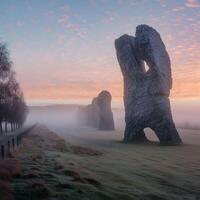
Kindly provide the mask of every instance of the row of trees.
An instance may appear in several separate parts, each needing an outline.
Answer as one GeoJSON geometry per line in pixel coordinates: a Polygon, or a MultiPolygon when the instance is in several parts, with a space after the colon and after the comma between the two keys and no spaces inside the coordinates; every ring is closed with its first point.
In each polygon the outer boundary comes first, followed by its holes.
{"type": "Polygon", "coordinates": [[[0,133],[7,132],[10,130],[12,131],[22,126],[25,121],[28,110],[23,96],[23,92],[22,92],[18,83],[16,80],[15,73],[12,68],[12,61],[11,63],[9,52],[6,45],[2,43],[0,43],[0,133]]]}

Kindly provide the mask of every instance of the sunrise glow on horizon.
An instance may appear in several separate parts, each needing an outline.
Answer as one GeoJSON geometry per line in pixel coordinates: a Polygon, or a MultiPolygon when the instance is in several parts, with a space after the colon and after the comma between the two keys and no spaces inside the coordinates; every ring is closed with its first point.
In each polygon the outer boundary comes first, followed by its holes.
{"type": "Polygon", "coordinates": [[[13,0],[3,1],[0,0],[0,10],[1,14],[0,23],[0,41],[8,44],[13,62],[13,67],[17,73],[17,77],[24,92],[24,94],[28,102],[64,102],[87,103],[102,90],[106,89],[110,91],[115,102],[122,102],[123,90],[123,81],[120,69],[115,55],[114,40],[125,33],[135,35],[135,29],[138,24],[147,24],[155,28],[160,34],[165,44],[171,59],[173,78],[173,88],[171,91],[171,99],[200,99],[200,0],[139,0],[45,0],[41,1],[37,0],[23,0],[17,1],[13,0]]]}

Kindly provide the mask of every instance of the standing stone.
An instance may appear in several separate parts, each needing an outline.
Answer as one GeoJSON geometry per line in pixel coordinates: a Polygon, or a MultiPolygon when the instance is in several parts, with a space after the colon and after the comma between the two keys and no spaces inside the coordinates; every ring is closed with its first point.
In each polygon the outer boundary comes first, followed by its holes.
{"type": "Polygon", "coordinates": [[[91,126],[95,128],[98,128],[99,124],[99,109],[98,100],[96,96],[95,98],[93,98],[91,105],[91,118],[92,116],[91,121],[91,126]]]}
{"type": "Polygon", "coordinates": [[[171,66],[169,56],[158,32],[151,27],[145,25],[141,25],[136,28],[136,37],[125,35],[122,36],[115,41],[115,45],[117,57],[124,79],[124,94],[125,116],[125,121],[126,123],[124,139],[125,142],[132,142],[147,141],[144,131],[144,128],[149,127],[153,130],[159,139],[161,144],[166,144],[173,145],[182,143],[174,124],[171,113],[169,97],[171,86],[172,88],[171,66]],[[146,72],[144,62],[148,65],[149,69],[146,72]]]}
{"type": "Polygon", "coordinates": [[[98,126],[99,130],[114,130],[114,125],[113,114],[111,108],[111,98],[112,100],[111,94],[107,91],[104,90],[99,94],[97,98],[99,107],[99,124],[98,126]]]}
{"type": "Polygon", "coordinates": [[[96,128],[100,130],[114,130],[114,125],[113,114],[111,108],[111,98],[112,100],[111,94],[107,91],[102,91],[98,96],[98,97],[93,98],[92,103],[86,106],[80,106],[78,110],[78,119],[80,124],[96,128]]]}

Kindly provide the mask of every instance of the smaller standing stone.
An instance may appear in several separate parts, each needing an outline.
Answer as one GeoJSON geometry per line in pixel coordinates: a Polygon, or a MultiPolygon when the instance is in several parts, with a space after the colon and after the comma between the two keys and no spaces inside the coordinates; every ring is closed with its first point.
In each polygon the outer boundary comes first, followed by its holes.
{"type": "Polygon", "coordinates": [[[111,108],[111,98],[112,100],[111,94],[107,91],[103,90],[98,96],[97,99],[98,99],[99,111],[99,127],[98,125],[99,130],[114,130],[114,125],[113,114],[111,108]]]}

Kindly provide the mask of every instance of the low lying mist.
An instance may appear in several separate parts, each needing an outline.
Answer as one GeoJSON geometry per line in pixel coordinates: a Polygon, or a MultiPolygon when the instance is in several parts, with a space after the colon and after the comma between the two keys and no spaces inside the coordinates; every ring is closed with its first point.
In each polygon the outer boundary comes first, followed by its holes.
{"type": "Polygon", "coordinates": [[[29,124],[35,123],[39,123],[47,125],[64,125],[62,124],[71,125],[76,125],[77,123],[77,110],[78,106],[76,105],[50,105],[46,106],[30,106],[29,109],[29,115],[28,115],[26,123],[29,124]]]}
{"type": "MultiPolygon", "coordinates": [[[[48,125],[54,125],[58,126],[63,124],[71,126],[77,126],[78,124],[78,106],[80,105],[68,105],[62,104],[64,105],[59,105],[37,106],[30,106],[29,109],[29,115],[27,119],[27,124],[34,123],[40,123],[48,125]]],[[[177,128],[196,129],[200,129],[200,100],[195,100],[185,101],[182,100],[178,101],[171,101],[171,107],[173,115],[173,118],[176,124],[177,128]]],[[[124,129],[125,124],[124,119],[124,109],[122,108],[112,108],[114,116],[115,124],[116,129],[124,129]]]]}

